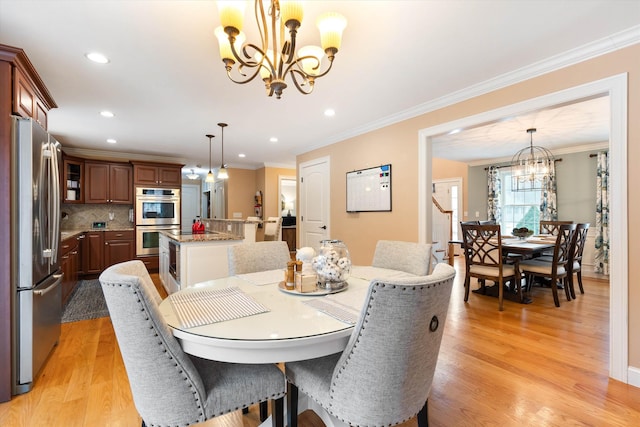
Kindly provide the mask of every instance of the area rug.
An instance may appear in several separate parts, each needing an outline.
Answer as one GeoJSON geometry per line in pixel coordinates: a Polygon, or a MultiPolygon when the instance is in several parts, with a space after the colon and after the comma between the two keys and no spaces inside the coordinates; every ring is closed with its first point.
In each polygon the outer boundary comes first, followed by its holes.
{"type": "Polygon", "coordinates": [[[82,280],[76,287],[63,309],[62,319],[62,323],[72,322],[110,316],[109,314],[100,283],[97,278],[92,280],[82,280]]]}

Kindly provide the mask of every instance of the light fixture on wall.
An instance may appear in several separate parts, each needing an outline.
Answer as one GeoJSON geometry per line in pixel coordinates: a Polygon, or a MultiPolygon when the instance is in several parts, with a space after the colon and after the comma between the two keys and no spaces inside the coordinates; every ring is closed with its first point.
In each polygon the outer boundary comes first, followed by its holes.
{"type": "Polygon", "coordinates": [[[226,179],[228,178],[228,174],[224,163],[224,128],[228,125],[225,123],[217,123],[219,124],[217,125],[221,127],[221,144],[222,148],[221,165],[219,169],[217,177],[219,178],[217,179],[226,179]]]}
{"type": "Polygon", "coordinates": [[[245,1],[218,1],[218,6],[221,25],[214,31],[219,41],[220,55],[224,63],[229,79],[238,84],[243,84],[251,81],[259,74],[264,83],[268,97],[275,94],[277,99],[281,98],[282,92],[287,86],[285,79],[288,74],[296,87],[302,94],[310,94],[313,90],[315,80],[327,74],[331,69],[335,55],[341,47],[342,32],[346,26],[346,20],[342,15],[332,12],[324,14],[317,19],[322,48],[315,46],[305,46],[296,51],[296,36],[303,19],[302,2],[297,1],[273,0],[269,1],[255,0],[254,7],[257,27],[261,37],[261,44],[245,43],[245,36],[242,30],[245,5],[245,1]],[[321,62],[325,55],[330,63],[322,71],[321,62]],[[232,76],[233,65],[237,64],[238,79],[232,76]],[[265,3],[268,8],[265,15],[265,3]]]}
{"type": "Polygon", "coordinates": [[[188,179],[193,180],[195,180],[199,178],[199,175],[195,173],[194,169],[191,169],[191,173],[186,175],[188,179]]]}
{"type": "Polygon", "coordinates": [[[214,176],[211,169],[211,139],[215,136],[213,135],[207,134],[206,137],[209,138],[209,170],[205,180],[205,182],[211,183],[214,182],[214,176]]]}
{"type": "Polygon", "coordinates": [[[513,155],[511,162],[512,191],[521,191],[540,190],[545,188],[554,169],[554,163],[555,159],[552,153],[547,149],[543,147],[533,145],[533,134],[538,130],[535,128],[529,128],[526,132],[530,134],[530,146],[520,150],[513,155]]]}

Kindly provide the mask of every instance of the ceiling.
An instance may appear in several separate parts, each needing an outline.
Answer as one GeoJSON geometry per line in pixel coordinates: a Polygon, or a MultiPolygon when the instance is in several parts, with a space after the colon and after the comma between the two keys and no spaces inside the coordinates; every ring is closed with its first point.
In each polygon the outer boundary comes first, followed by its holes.
{"type": "MultiPolygon", "coordinates": [[[[342,45],[330,74],[318,80],[313,95],[301,95],[291,83],[280,100],[267,97],[260,80],[238,86],[227,79],[213,32],[219,21],[214,1],[110,1],[0,0],[0,43],[23,48],[59,106],[49,113],[49,130],[70,151],[118,156],[132,158],[169,159],[186,164],[185,169],[209,170],[207,134],[213,134],[213,167],[221,163],[219,122],[229,123],[224,133],[224,160],[230,167],[295,166],[295,155],[421,114],[480,85],[571,53],[597,42],[604,52],[619,47],[621,36],[640,38],[640,1],[487,0],[483,1],[317,1],[305,3],[305,18],[298,33],[300,45],[317,43],[316,17],[323,11],[336,11],[348,17],[342,45]],[[89,62],[83,55],[97,50],[111,58],[105,66],[89,62]],[[116,113],[114,118],[103,118],[98,114],[104,109],[116,113]],[[334,108],[335,117],[324,117],[326,108],[334,108]],[[118,141],[108,145],[108,137],[118,141]]],[[[606,97],[559,108],[545,110],[435,138],[434,156],[464,161],[478,160],[478,156],[505,157],[530,143],[526,128],[537,127],[534,143],[548,148],[608,141],[608,103],[606,97]]],[[[248,13],[245,24],[248,40],[257,41],[248,13]]]]}

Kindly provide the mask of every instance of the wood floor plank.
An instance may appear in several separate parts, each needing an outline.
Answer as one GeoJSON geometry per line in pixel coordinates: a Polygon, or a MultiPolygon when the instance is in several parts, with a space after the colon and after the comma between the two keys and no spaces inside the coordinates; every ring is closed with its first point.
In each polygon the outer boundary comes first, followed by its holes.
{"type": "MultiPolygon", "coordinates": [[[[505,300],[505,311],[498,312],[496,298],[471,293],[468,304],[463,302],[463,265],[456,265],[458,273],[454,285],[439,358],[429,403],[430,426],[435,427],[464,426],[597,426],[628,427],[640,425],[640,389],[608,378],[609,338],[609,283],[600,279],[584,278],[585,294],[576,294],[576,300],[567,302],[561,290],[561,307],[555,307],[550,288],[534,288],[530,294],[534,301],[528,306],[505,300]]],[[[63,324],[60,342],[36,382],[32,391],[0,405],[0,427],[54,426],[84,426],[138,427],[141,420],[133,404],[127,376],[109,318],[63,324]]],[[[254,406],[246,416],[238,412],[215,418],[200,425],[210,427],[254,427],[259,424],[258,409],[254,406]]],[[[308,411],[300,416],[300,427],[323,427],[323,423],[314,413],[308,411]]],[[[415,419],[400,425],[404,427],[417,427],[415,419]]],[[[154,281],[158,287],[158,275],[153,275],[154,281]]]]}

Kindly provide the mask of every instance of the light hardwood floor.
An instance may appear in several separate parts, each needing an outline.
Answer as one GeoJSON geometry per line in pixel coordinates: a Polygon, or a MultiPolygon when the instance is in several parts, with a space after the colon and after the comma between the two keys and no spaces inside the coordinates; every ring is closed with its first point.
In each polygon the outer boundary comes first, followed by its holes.
{"type": "MultiPolygon", "coordinates": [[[[554,307],[550,289],[534,288],[532,305],[521,305],[505,300],[505,311],[498,312],[496,298],[471,294],[468,304],[463,303],[463,271],[457,266],[459,273],[456,278],[429,405],[430,426],[640,426],[640,389],[608,379],[608,281],[585,279],[585,295],[578,295],[576,300],[567,303],[561,292],[561,308],[554,307]]],[[[63,324],[61,340],[31,392],[0,405],[0,427],[36,426],[140,426],[140,420],[133,405],[126,375],[109,318],[63,324]]],[[[233,413],[202,424],[211,427],[253,427],[258,425],[257,407],[247,415],[233,413]]],[[[324,425],[313,413],[304,413],[300,422],[301,427],[319,427],[324,425]]],[[[400,427],[417,426],[414,419],[400,427]]]]}

